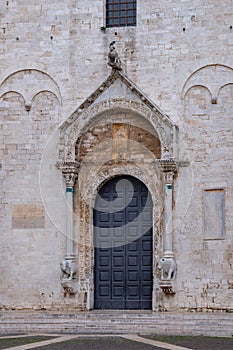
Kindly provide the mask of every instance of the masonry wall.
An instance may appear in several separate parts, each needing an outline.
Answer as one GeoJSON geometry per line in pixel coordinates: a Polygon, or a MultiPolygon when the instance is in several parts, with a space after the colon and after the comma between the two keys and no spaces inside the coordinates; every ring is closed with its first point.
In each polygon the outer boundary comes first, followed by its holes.
{"type": "MultiPolygon", "coordinates": [[[[107,64],[107,57],[110,41],[115,40],[125,73],[147,96],[175,121],[179,128],[179,141],[180,159],[189,161],[189,167],[180,169],[175,184],[174,215],[174,250],[177,261],[176,294],[172,303],[164,296],[164,308],[207,309],[232,309],[233,269],[232,246],[233,242],[232,199],[233,194],[232,153],[232,124],[233,68],[232,54],[233,20],[231,1],[204,0],[175,2],[168,0],[157,2],[151,0],[137,1],[137,27],[108,28],[104,31],[99,30],[104,24],[104,1],[77,0],[61,1],[3,1],[0,14],[0,160],[1,196],[0,201],[1,235],[1,251],[2,261],[0,306],[4,308],[74,307],[75,303],[64,298],[63,291],[60,285],[60,272],[59,263],[65,253],[65,237],[57,226],[50,219],[43,204],[40,192],[40,165],[42,154],[49,139],[58,126],[63,121],[98,87],[111,71],[107,64]],[[208,212],[208,198],[204,196],[207,190],[221,190],[225,194],[217,209],[225,214],[212,224],[217,226],[212,235],[210,224],[205,218],[208,212]],[[219,221],[223,227],[223,235],[218,237],[219,221]]],[[[62,212],[63,205],[58,201],[53,204],[62,212]]],[[[64,212],[60,219],[65,222],[64,212]]]]}

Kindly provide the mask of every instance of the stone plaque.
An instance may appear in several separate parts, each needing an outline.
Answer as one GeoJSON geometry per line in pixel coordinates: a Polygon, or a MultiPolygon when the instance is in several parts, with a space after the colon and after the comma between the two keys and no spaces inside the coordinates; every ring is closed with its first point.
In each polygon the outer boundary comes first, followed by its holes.
{"type": "Polygon", "coordinates": [[[210,190],[204,190],[204,239],[220,239],[224,238],[224,189],[212,189],[210,190]]]}
{"type": "Polygon", "coordinates": [[[43,229],[45,226],[45,215],[44,206],[40,204],[15,204],[12,208],[12,228],[15,229],[43,229]]]}

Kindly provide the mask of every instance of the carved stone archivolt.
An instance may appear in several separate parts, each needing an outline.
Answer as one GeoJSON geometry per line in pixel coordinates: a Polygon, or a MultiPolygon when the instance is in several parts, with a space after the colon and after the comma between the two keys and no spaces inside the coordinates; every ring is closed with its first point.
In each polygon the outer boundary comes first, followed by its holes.
{"type": "Polygon", "coordinates": [[[157,134],[161,144],[162,154],[162,158],[167,159],[176,156],[176,138],[178,130],[174,122],[166,115],[141,92],[133,82],[131,82],[125,74],[118,70],[114,70],[108,78],[91,96],[87,98],[85,102],[60,126],[60,160],[64,159],[68,153],[71,160],[75,160],[75,153],[74,151],[77,140],[81,135],[95,119],[102,117],[106,119],[107,116],[115,111],[123,111],[133,113],[144,118],[150,123],[152,128],[157,134]],[[115,82],[118,80],[118,79],[126,85],[137,98],[137,100],[119,97],[109,98],[102,101],[98,101],[98,97],[115,82]]]}
{"type": "MultiPolygon", "coordinates": [[[[163,211],[163,206],[164,200],[162,190],[163,190],[162,186],[159,186],[161,173],[161,169],[157,166],[156,162],[140,164],[128,163],[122,161],[104,165],[100,168],[96,169],[94,164],[86,173],[81,167],[79,177],[79,195],[78,204],[74,212],[82,216],[80,225],[79,250],[79,282],[84,285],[89,285],[88,290],[89,295],[93,295],[94,285],[93,275],[94,261],[94,257],[93,236],[94,232],[92,224],[93,220],[93,210],[97,194],[101,185],[113,177],[120,175],[127,174],[135,177],[146,184],[151,194],[153,203],[153,228],[154,236],[153,241],[154,249],[153,247],[154,265],[159,259],[162,236],[162,226],[161,226],[163,211]],[[85,213],[83,213],[84,207],[85,209],[85,213]]],[[[157,278],[156,274],[157,274],[156,266],[154,266],[153,272],[155,280],[157,278]]],[[[75,219],[78,220],[78,216],[75,215],[75,219]]],[[[92,308],[94,304],[90,304],[90,308],[92,308]]]]}
{"type": "Polygon", "coordinates": [[[78,120],[74,122],[72,126],[68,130],[67,135],[63,141],[65,145],[65,149],[63,153],[71,155],[74,157],[74,149],[78,138],[86,128],[89,123],[93,120],[93,114],[95,117],[108,115],[112,111],[128,111],[137,115],[139,114],[149,121],[156,132],[160,140],[162,146],[162,150],[167,157],[173,156],[174,152],[173,133],[177,131],[162,122],[159,117],[156,113],[152,112],[145,106],[135,101],[128,101],[121,99],[113,99],[110,104],[109,101],[104,101],[93,106],[83,113],[78,120]]]}

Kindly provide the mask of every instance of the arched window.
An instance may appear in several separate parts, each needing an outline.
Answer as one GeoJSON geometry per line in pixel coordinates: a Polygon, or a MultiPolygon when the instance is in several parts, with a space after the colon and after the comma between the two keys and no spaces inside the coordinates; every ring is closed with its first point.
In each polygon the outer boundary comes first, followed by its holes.
{"type": "Polygon", "coordinates": [[[131,26],[136,26],[136,9],[137,1],[135,0],[106,0],[106,27],[110,27],[131,26]]]}

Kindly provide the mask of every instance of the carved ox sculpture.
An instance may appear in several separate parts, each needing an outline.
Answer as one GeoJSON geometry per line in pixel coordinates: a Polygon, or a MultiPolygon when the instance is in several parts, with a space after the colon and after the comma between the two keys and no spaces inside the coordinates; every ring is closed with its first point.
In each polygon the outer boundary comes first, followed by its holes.
{"type": "Polygon", "coordinates": [[[176,270],[176,263],[174,258],[170,257],[164,257],[160,259],[158,267],[161,272],[161,280],[167,280],[167,281],[171,280],[175,278],[176,270]]]}
{"type": "Polygon", "coordinates": [[[68,280],[72,280],[77,272],[77,266],[76,262],[71,259],[65,259],[60,262],[60,264],[61,270],[63,274],[61,278],[62,279],[68,280]]]}

